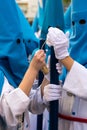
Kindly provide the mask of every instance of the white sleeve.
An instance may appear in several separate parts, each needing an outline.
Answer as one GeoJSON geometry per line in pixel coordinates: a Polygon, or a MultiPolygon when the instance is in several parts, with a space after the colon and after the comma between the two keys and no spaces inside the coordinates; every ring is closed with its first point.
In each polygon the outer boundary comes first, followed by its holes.
{"type": "Polygon", "coordinates": [[[2,92],[1,97],[1,103],[2,111],[2,115],[5,116],[7,123],[13,125],[17,123],[16,116],[24,114],[22,113],[25,112],[26,108],[28,108],[29,102],[29,97],[26,96],[20,88],[18,88],[14,89],[8,82],[6,78],[5,78],[2,92]]]}
{"type": "Polygon", "coordinates": [[[39,86],[35,91],[33,95],[31,90],[31,94],[29,95],[30,101],[29,107],[29,111],[33,113],[34,114],[39,114],[43,113],[44,109],[48,106],[45,105],[41,96],[41,90],[39,86]]]}
{"type": "Polygon", "coordinates": [[[64,83],[63,88],[67,91],[71,92],[73,94],[85,99],[87,99],[87,69],[83,66],[80,64],[76,62],[74,62],[74,63],[69,73],[68,73],[64,83]]]}
{"type": "Polygon", "coordinates": [[[39,87],[37,90],[30,93],[29,97],[19,88],[14,89],[8,82],[6,78],[5,78],[2,92],[1,97],[1,103],[2,111],[2,115],[5,116],[7,123],[12,125],[17,124],[17,119],[16,117],[23,114],[27,109],[28,111],[28,107],[30,111],[36,114],[41,113],[44,111],[45,107],[44,103],[43,102],[41,96],[41,92],[39,87]]]}

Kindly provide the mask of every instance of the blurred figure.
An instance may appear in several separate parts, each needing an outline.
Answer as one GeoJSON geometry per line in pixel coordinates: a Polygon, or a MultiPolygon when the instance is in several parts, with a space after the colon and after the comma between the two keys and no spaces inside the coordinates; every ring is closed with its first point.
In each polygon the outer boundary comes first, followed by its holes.
{"type": "Polygon", "coordinates": [[[86,0],[82,1],[76,0],[72,0],[71,3],[71,15],[72,27],[72,31],[69,40],[66,35],[60,29],[56,28],[49,28],[48,34],[47,37],[47,44],[54,47],[55,55],[58,60],[59,61],[65,66],[66,70],[66,74],[63,86],[62,99],[60,102],[60,109],[59,118],[60,116],[59,125],[59,130],[64,130],[62,129],[69,130],[86,130],[87,128],[87,115],[86,111],[87,105],[87,78],[86,80],[87,74],[87,50],[86,52],[87,44],[87,14],[87,2],[86,0]],[[69,47],[69,52],[68,50],[69,47]]]}
{"type": "Polygon", "coordinates": [[[39,38],[36,37],[32,28],[29,23],[29,22],[24,15],[22,11],[18,5],[19,4],[16,4],[19,17],[21,29],[23,36],[23,41],[25,45],[26,53],[29,61],[30,63],[30,58],[33,51],[35,49],[39,47],[40,42],[39,38]]]}
{"type": "Polygon", "coordinates": [[[71,25],[72,27],[71,23],[72,25],[71,20],[71,2],[64,13],[64,20],[65,28],[65,32],[67,32],[68,30],[69,34],[71,34],[71,28],[72,30],[71,25]]]}
{"type": "Polygon", "coordinates": [[[43,23],[44,18],[45,8],[46,0],[38,0],[38,9],[35,17],[32,24],[32,27],[37,37],[40,37],[41,33],[41,31],[43,23]]]}
{"type": "MultiPolygon", "coordinates": [[[[53,85],[48,86],[49,81],[45,79],[42,84],[42,86],[38,88],[35,92],[30,90],[32,87],[35,79],[38,74],[39,70],[41,70],[45,64],[45,52],[42,50],[38,50],[38,51],[34,56],[29,66],[28,58],[25,45],[23,41],[24,36],[23,35],[23,31],[22,31],[20,22],[19,15],[15,1],[16,0],[6,0],[4,1],[0,1],[0,12],[1,10],[0,19],[0,51],[0,99],[1,97],[0,104],[0,113],[5,120],[8,128],[10,130],[29,130],[30,125],[28,111],[29,113],[29,111],[33,113],[38,114],[42,113],[47,106],[49,96],[48,93],[44,93],[45,88],[44,90],[45,85],[48,90],[53,89],[52,87],[53,85]],[[11,19],[8,19],[10,15],[11,19]],[[44,101],[43,99],[44,96],[44,101]]],[[[59,99],[60,98],[56,94],[55,98],[59,99]]],[[[56,86],[56,90],[58,88],[59,90],[60,86],[56,86]]],[[[54,90],[54,94],[55,96],[55,92],[54,90]]],[[[53,99],[51,98],[51,100],[55,100],[53,99]]]]}

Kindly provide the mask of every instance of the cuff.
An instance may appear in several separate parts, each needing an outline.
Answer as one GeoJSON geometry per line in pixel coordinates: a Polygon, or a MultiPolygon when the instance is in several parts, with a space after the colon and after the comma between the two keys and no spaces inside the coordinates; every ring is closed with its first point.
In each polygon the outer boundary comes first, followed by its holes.
{"type": "Polygon", "coordinates": [[[11,92],[6,96],[6,100],[11,110],[15,115],[19,115],[23,113],[25,111],[29,104],[29,97],[25,95],[25,93],[19,88],[16,89],[11,92]],[[23,104],[24,104],[24,105],[23,106],[23,104]]]}

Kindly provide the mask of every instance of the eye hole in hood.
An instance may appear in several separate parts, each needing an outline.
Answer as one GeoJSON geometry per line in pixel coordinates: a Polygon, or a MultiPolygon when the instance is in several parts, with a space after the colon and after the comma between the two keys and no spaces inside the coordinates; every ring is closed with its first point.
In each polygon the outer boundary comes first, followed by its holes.
{"type": "Polygon", "coordinates": [[[79,24],[85,24],[86,22],[86,20],[82,19],[79,21],[79,24]]]}
{"type": "Polygon", "coordinates": [[[73,20],[72,23],[73,27],[75,24],[75,22],[73,20]]]}

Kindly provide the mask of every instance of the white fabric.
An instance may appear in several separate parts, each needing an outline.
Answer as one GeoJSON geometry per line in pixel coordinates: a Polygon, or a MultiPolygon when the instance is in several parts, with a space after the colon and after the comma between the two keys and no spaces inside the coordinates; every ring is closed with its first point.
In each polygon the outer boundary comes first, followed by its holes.
{"type": "Polygon", "coordinates": [[[50,123],[49,118],[49,112],[46,108],[43,114],[43,130],[49,130],[49,121],[50,123]]]}
{"type": "MultiPolygon", "coordinates": [[[[78,63],[76,62],[75,61],[70,71],[67,76],[63,87],[66,93],[65,94],[64,96],[63,94],[62,100],[60,102],[60,112],[62,112],[64,114],[68,115],[82,118],[86,118],[87,120],[87,78],[86,80],[87,74],[87,69],[78,63]],[[69,95],[67,92],[73,93],[75,95],[69,95]]],[[[69,130],[87,130],[87,124],[85,123],[74,122],[61,119],[59,121],[59,130],[64,130],[62,129],[69,130]]]]}
{"type": "Polygon", "coordinates": [[[42,100],[41,95],[40,89],[37,89],[36,92],[31,93],[29,97],[26,96],[20,88],[15,89],[10,85],[9,84],[6,78],[5,77],[5,81],[4,83],[2,92],[1,97],[1,113],[0,113],[4,118],[5,116],[6,120],[9,130],[20,130],[18,129],[17,128],[17,124],[19,123],[18,119],[19,117],[21,121],[21,118],[24,112],[24,129],[22,130],[29,130],[29,127],[30,123],[29,125],[28,109],[35,113],[36,110],[36,113],[42,113],[44,111],[45,107],[45,105],[44,105],[42,100]],[[40,107],[37,107],[37,103],[38,105],[40,107]]]}
{"type": "Polygon", "coordinates": [[[31,114],[33,113],[29,112],[30,122],[30,129],[28,130],[36,130],[37,126],[37,115],[35,114],[31,114]]]}
{"type": "Polygon", "coordinates": [[[49,46],[53,46],[54,47],[55,55],[57,59],[63,59],[67,56],[69,56],[68,49],[69,44],[69,40],[66,35],[67,34],[62,33],[64,32],[60,30],[60,29],[52,27],[51,26],[48,30],[48,32],[46,42],[48,45],[49,46]]]}
{"type": "Polygon", "coordinates": [[[65,81],[63,88],[67,91],[68,91],[74,94],[74,95],[78,95],[76,96],[83,98],[87,100],[87,78],[86,80],[87,74],[87,69],[83,66],[76,62],[74,62],[74,63],[71,70],[68,74],[65,81]]]}
{"type": "Polygon", "coordinates": [[[62,94],[62,90],[61,85],[48,84],[48,85],[44,87],[44,94],[43,98],[44,102],[47,102],[60,99],[62,94]]]}
{"type": "MultiPolygon", "coordinates": [[[[45,109],[43,113],[43,125],[42,128],[43,126],[42,130],[49,130],[49,113],[47,109],[45,109]]],[[[29,112],[30,122],[30,129],[28,130],[37,130],[37,115],[35,114],[33,114],[29,112]]]]}
{"type": "MultiPolygon", "coordinates": [[[[87,95],[85,91],[86,91],[87,82],[86,78],[87,76],[86,72],[87,74],[87,69],[82,66],[76,62],[75,61],[72,67],[70,72],[69,72],[65,81],[65,83],[63,87],[64,87],[65,91],[62,92],[62,97],[59,101],[60,112],[63,114],[69,115],[72,116],[86,118],[87,120],[87,101],[85,100],[84,101],[84,94],[86,94],[85,97],[86,100],[86,98],[87,95]],[[67,92],[67,91],[71,92],[76,95],[78,95],[78,92],[82,93],[79,97],[73,95],[69,95],[67,92]],[[83,87],[84,91],[84,93],[82,90],[83,87]],[[74,111],[75,115],[72,114],[74,111]],[[76,89],[75,91],[75,88],[78,88],[78,90],[76,89]],[[83,96],[81,96],[82,94],[83,96]]],[[[61,119],[59,119],[58,126],[59,126],[58,130],[87,130],[87,124],[85,123],[74,122],[61,119]]],[[[47,121],[45,120],[47,124],[49,117],[48,115],[47,117],[47,121]]]]}
{"type": "Polygon", "coordinates": [[[62,68],[63,66],[60,62],[56,64],[56,68],[58,73],[61,74],[62,72],[62,68]]]}
{"type": "MultiPolygon", "coordinates": [[[[72,109],[74,101],[74,97],[72,94],[72,96],[68,94],[67,93],[66,91],[62,89],[62,97],[59,101],[59,111],[62,115],[63,114],[71,116],[72,114],[72,109]]],[[[60,118],[58,123],[59,125],[59,126],[58,130],[70,130],[71,121],[64,120],[60,118]]],[[[72,130],[74,130],[73,128],[72,130]]],[[[75,130],[77,130],[76,128],[75,130]]]]}

